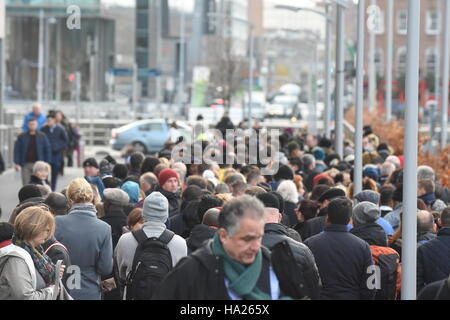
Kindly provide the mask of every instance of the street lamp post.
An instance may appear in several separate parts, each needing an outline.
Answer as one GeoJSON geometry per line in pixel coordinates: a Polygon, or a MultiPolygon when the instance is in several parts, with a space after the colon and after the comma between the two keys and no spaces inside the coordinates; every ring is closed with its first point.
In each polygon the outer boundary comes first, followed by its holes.
{"type": "Polygon", "coordinates": [[[387,43],[386,66],[386,122],[390,122],[392,115],[392,73],[393,51],[393,22],[394,0],[388,0],[387,7],[387,43]]]}
{"type": "Polygon", "coordinates": [[[355,107],[356,111],[355,118],[355,145],[354,190],[354,195],[362,191],[362,155],[363,145],[362,141],[363,135],[363,114],[364,86],[364,36],[365,4],[365,0],[359,0],[358,7],[358,19],[357,52],[357,63],[356,86],[356,103],[355,107]]]}
{"type": "Polygon", "coordinates": [[[249,29],[249,43],[250,41],[249,50],[249,74],[248,97],[248,105],[247,109],[248,113],[248,124],[249,128],[252,128],[252,117],[251,113],[253,84],[253,75],[254,65],[253,61],[254,51],[254,43],[253,30],[255,26],[249,21],[247,20],[232,16],[227,15],[220,13],[209,13],[208,15],[212,17],[224,19],[227,18],[232,19],[238,22],[243,23],[247,25],[249,29]]]}
{"type": "Polygon", "coordinates": [[[417,243],[417,159],[418,137],[418,91],[419,69],[419,51],[420,29],[420,0],[409,0],[407,36],[408,37],[407,58],[406,85],[406,105],[408,106],[405,111],[405,126],[404,157],[405,161],[404,170],[403,208],[402,231],[403,246],[402,253],[402,300],[412,300],[416,299],[416,277],[417,243]]]}
{"type": "Polygon", "coordinates": [[[344,84],[345,80],[344,75],[345,75],[344,64],[344,39],[345,7],[342,5],[337,5],[337,25],[336,48],[336,79],[335,120],[335,131],[336,135],[335,144],[335,150],[341,159],[343,159],[343,146],[344,134],[343,130],[344,128],[343,124],[344,108],[344,84]]]}
{"type": "Polygon", "coordinates": [[[444,38],[444,66],[443,73],[442,102],[442,111],[441,134],[441,148],[445,148],[447,144],[447,136],[448,114],[448,106],[449,88],[448,90],[449,82],[449,67],[450,45],[450,5],[449,1],[446,1],[445,16],[445,24],[444,31],[445,29],[444,38]]]}
{"type": "Polygon", "coordinates": [[[287,10],[296,12],[303,11],[314,13],[326,18],[325,50],[325,69],[324,76],[325,80],[324,91],[325,108],[324,113],[324,127],[325,135],[328,139],[330,136],[330,115],[331,105],[330,82],[331,82],[330,75],[331,49],[330,51],[331,31],[331,24],[332,20],[329,14],[329,2],[324,2],[325,9],[325,13],[320,11],[309,8],[298,7],[286,5],[276,5],[275,8],[287,10]]]}

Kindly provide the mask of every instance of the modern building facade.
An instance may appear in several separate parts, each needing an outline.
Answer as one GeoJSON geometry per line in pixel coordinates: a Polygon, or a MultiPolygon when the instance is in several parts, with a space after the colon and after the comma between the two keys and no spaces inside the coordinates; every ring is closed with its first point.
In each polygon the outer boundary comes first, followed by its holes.
{"type": "Polygon", "coordinates": [[[6,46],[5,50],[6,72],[6,99],[36,100],[38,96],[39,68],[43,69],[43,101],[74,100],[74,81],[73,74],[80,71],[81,77],[81,89],[80,96],[81,100],[105,100],[107,96],[106,74],[114,66],[115,54],[114,36],[115,32],[115,25],[113,20],[103,13],[101,0],[6,0],[6,46]],[[68,7],[74,5],[79,8],[80,18],[80,28],[69,29],[67,25],[69,18],[74,11],[68,12],[68,7]],[[39,51],[43,52],[43,66],[39,65],[39,51]],[[40,28],[44,29],[40,36],[40,28]]]}

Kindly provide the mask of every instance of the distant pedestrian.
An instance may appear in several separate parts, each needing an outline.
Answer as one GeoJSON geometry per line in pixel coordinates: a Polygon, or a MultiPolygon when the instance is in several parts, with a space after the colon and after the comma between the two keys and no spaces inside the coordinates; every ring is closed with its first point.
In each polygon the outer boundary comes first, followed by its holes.
{"type": "Polygon", "coordinates": [[[52,156],[52,148],[48,139],[45,134],[37,130],[38,122],[33,118],[29,118],[28,123],[27,121],[28,130],[18,136],[14,146],[14,158],[15,168],[17,171],[21,170],[22,180],[22,185],[26,185],[30,180],[32,173],[33,166],[36,161],[42,161],[50,163],[52,156]]]}
{"type": "Polygon", "coordinates": [[[375,295],[376,291],[368,287],[367,282],[371,274],[369,267],[373,265],[373,262],[369,245],[363,240],[349,233],[347,226],[350,220],[352,213],[352,204],[350,200],[342,198],[338,198],[331,201],[328,207],[328,211],[325,229],[323,233],[314,236],[306,240],[305,243],[311,250],[315,258],[319,271],[323,286],[321,292],[321,299],[328,300],[360,300],[373,299],[375,295]]]}
{"type": "Polygon", "coordinates": [[[51,148],[52,152],[51,158],[49,162],[52,168],[51,177],[51,184],[52,192],[56,190],[57,179],[60,169],[62,157],[65,150],[68,144],[68,138],[65,129],[56,123],[55,117],[55,113],[49,113],[47,117],[47,124],[42,128],[42,132],[46,135],[50,143],[51,148]]]}
{"type": "Polygon", "coordinates": [[[32,119],[36,120],[37,124],[36,130],[40,130],[41,129],[43,125],[47,122],[46,116],[42,113],[41,109],[41,105],[37,103],[34,103],[32,107],[32,112],[31,112],[24,117],[24,119],[22,127],[23,132],[25,132],[29,131],[28,122],[31,118],[32,119]]]}
{"type": "Polygon", "coordinates": [[[94,195],[91,185],[84,178],[79,178],[72,181],[67,188],[67,194],[69,201],[73,204],[70,212],[68,215],[56,217],[56,228],[55,237],[59,241],[68,249],[71,261],[73,265],[77,265],[81,271],[81,287],[71,290],[71,293],[74,298],[80,300],[100,300],[101,296],[101,290],[100,283],[101,277],[108,276],[112,273],[112,244],[111,227],[106,223],[97,218],[95,207],[92,203],[94,195]]]}

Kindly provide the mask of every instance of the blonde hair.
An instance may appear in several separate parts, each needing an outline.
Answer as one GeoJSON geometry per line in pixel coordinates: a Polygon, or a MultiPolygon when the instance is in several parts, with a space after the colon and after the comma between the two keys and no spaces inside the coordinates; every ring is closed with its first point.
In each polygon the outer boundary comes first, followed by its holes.
{"type": "Polygon", "coordinates": [[[49,175],[51,172],[51,168],[49,164],[43,161],[37,161],[33,166],[33,167],[32,171],[34,175],[35,174],[39,171],[46,171],[49,175]]]}
{"type": "Polygon", "coordinates": [[[67,193],[68,199],[72,201],[74,203],[88,203],[92,202],[94,195],[94,193],[90,184],[83,178],[78,178],[71,181],[67,189],[67,193]]]}
{"type": "Polygon", "coordinates": [[[55,229],[55,220],[53,215],[48,207],[42,206],[33,206],[25,209],[16,217],[14,225],[14,232],[18,239],[28,241],[33,239],[38,236],[41,232],[46,231],[46,228],[50,230],[49,238],[54,235],[55,229]]]}
{"type": "Polygon", "coordinates": [[[160,163],[162,163],[168,165],[170,168],[170,162],[167,158],[163,157],[160,157],[159,159],[160,163]]]}
{"type": "Polygon", "coordinates": [[[222,194],[216,194],[216,198],[217,197],[220,199],[224,202],[224,204],[234,199],[234,198],[231,193],[226,193],[222,194]]]}

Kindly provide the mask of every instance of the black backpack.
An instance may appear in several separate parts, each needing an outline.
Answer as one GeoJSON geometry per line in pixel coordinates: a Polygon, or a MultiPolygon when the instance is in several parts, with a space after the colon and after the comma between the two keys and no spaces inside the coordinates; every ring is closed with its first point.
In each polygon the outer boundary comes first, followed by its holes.
{"type": "Polygon", "coordinates": [[[170,251],[167,245],[175,234],[171,231],[166,229],[159,238],[154,237],[148,238],[142,229],[131,232],[138,243],[133,261],[132,269],[127,277],[126,284],[126,300],[150,300],[157,291],[160,283],[163,278],[172,268],[172,259],[170,251]]]}

